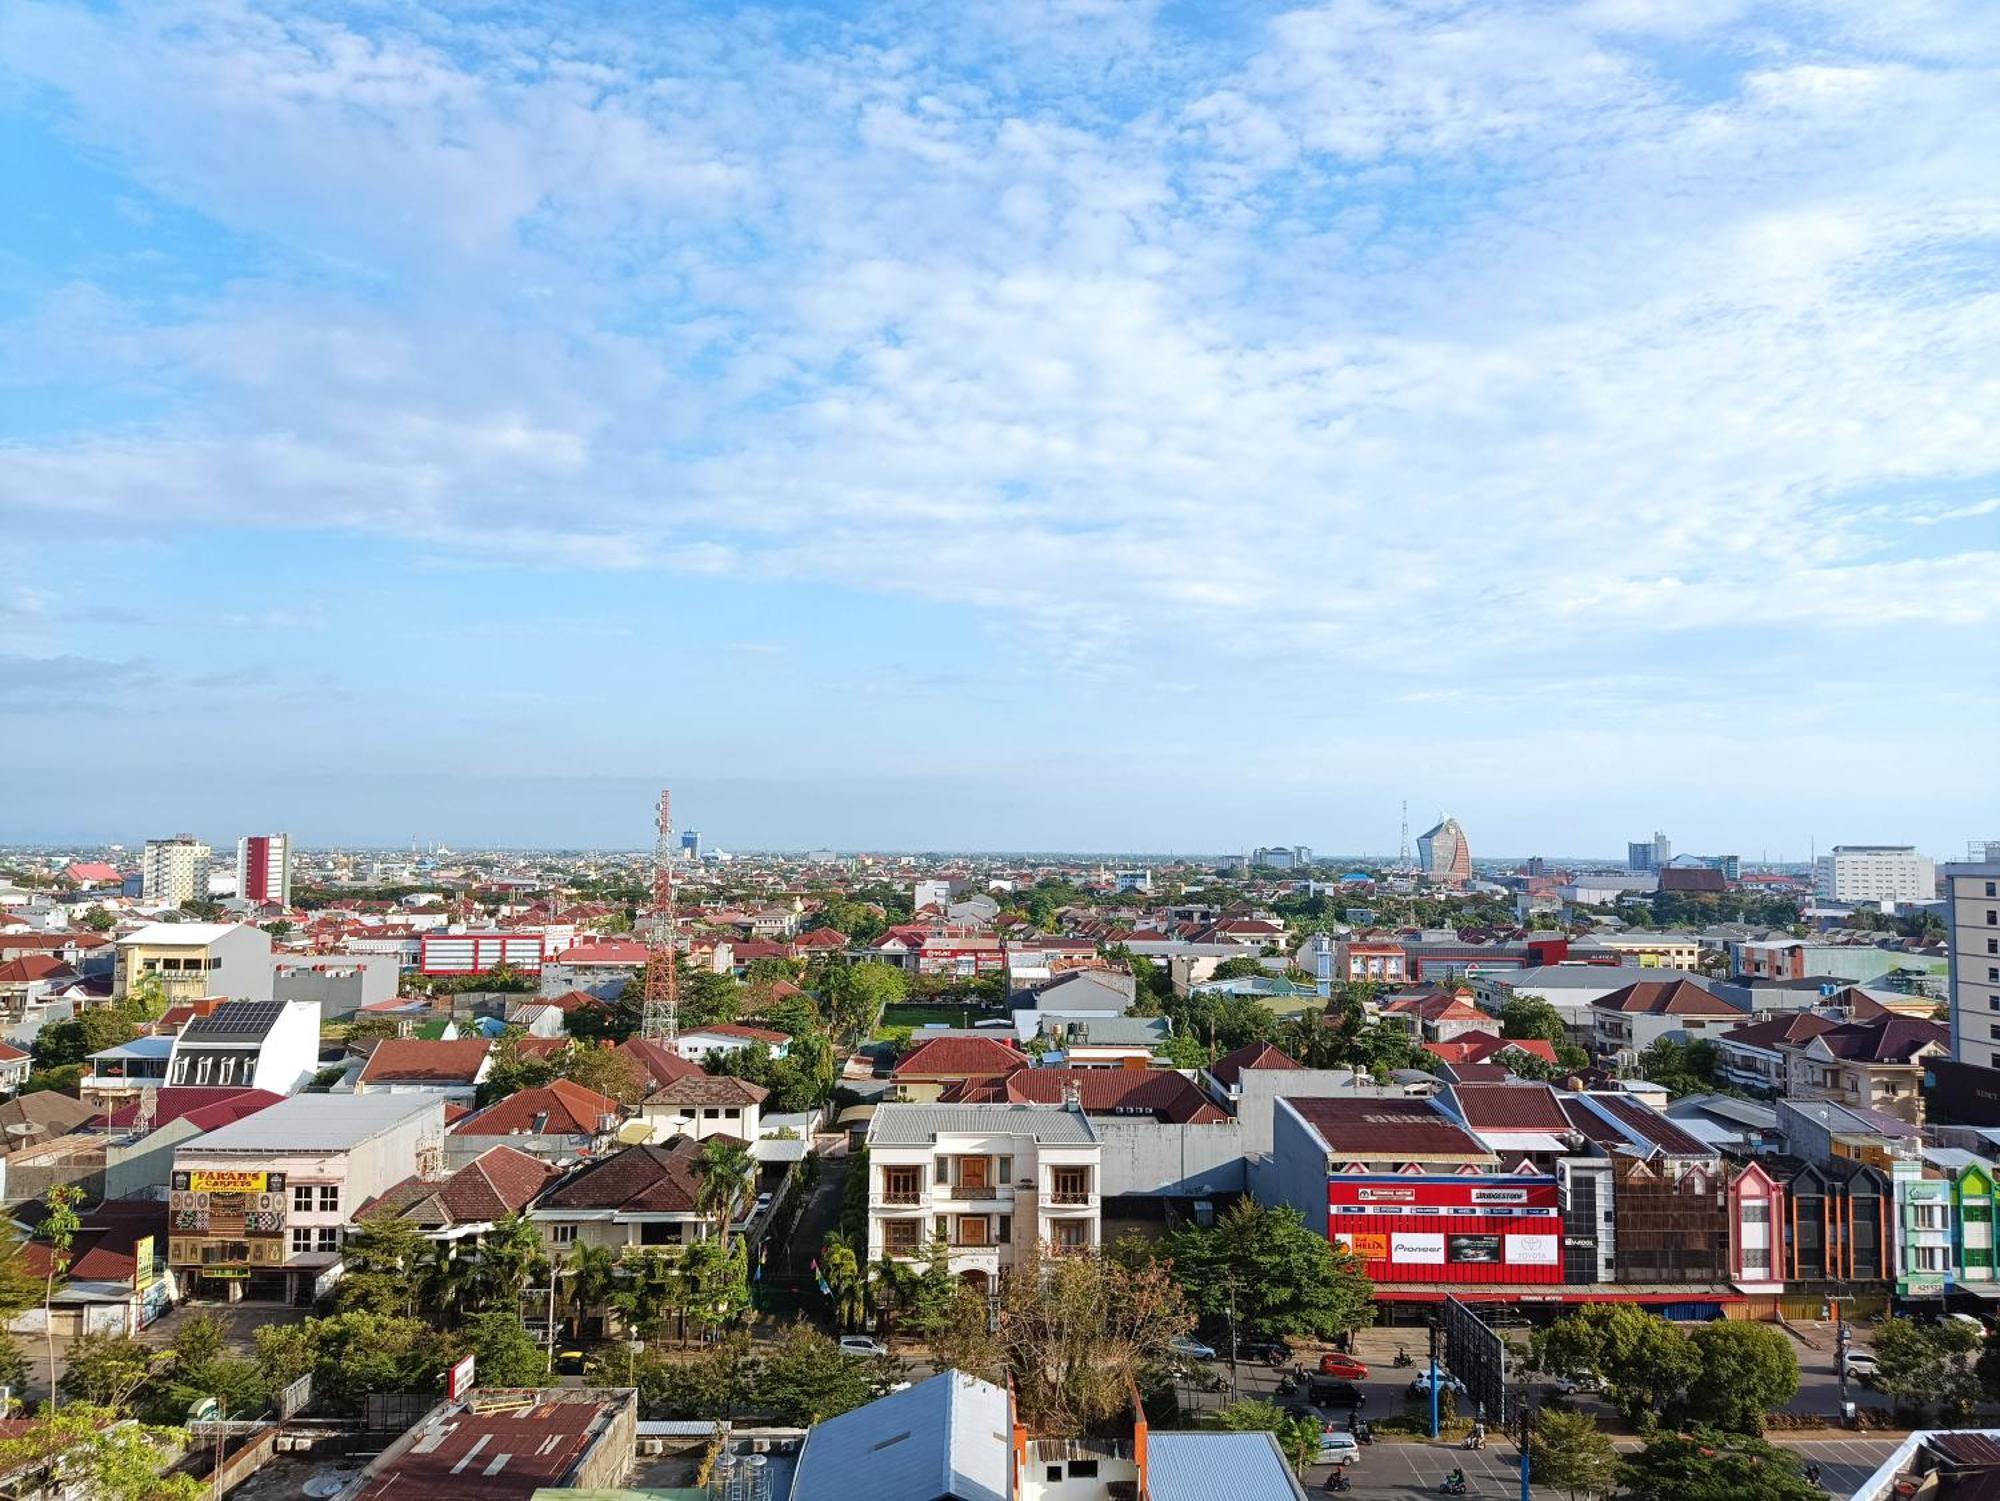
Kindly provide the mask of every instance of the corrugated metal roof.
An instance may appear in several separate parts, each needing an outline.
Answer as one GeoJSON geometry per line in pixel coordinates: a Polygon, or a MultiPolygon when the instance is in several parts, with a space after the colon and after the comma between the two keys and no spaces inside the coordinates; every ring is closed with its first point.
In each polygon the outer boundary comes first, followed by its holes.
{"type": "Polygon", "coordinates": [[[354,1095],[315,1094],[290,1097],[253,1115],[185,1143],[178,1151],[194,1157],[214,1151],[255,1151],[276,1152],[346,1150],[426,1111],[435,1112],[442,1123],[442,1092],[415,1093],[354,1095]]]}
{"type": "Polygon", "coordinates": [[[1086,1116],[1058,1106],[885,1104],[879,1107],[868,1130],[871,1143],[918,1145],[927,1143],[940,1133],[1009,1134],[1027,1136],[1046,1143],[1089,1145],[1098,1140],[1086,1116]]]}
{"type": "Polygon", "coordinates": [[[1008,1501],[1011,1481],[1008,1402],[1005,1390],[955,1371],[948,1371],[813,1427],[800,1452],[790,1501],[844,1501],[861,1494],[873,1501],[934,1501],[946,1495],[960,1501],[1008,1501]]]}
{"type": "Polygon", "coordinates": [[[1266,1432],[1152,1432],[1148,1438],[1148,1493],[1151,1501],[1305,1501],[1305,1495],[1279,1449],[1274,1436],[1266,1432]]]}

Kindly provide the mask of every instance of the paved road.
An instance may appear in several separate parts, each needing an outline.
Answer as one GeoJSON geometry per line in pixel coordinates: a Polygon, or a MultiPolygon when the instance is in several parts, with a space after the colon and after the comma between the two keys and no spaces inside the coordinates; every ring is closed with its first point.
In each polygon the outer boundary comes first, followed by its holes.
{"type": "MultiPolygon", "coordinates": [[[[1356,1501],[1368,1498],[1435,1496],[1442,1479],[1455,1466],[1465,1470],[1469,1494],[1494,1500],[1520,1496],[1518,1456],[1511,1446],[1496,1445],[1474,1453],[1447,1446],[1378,1442],[1364,1450],[1362,1460],[1348,1470],[1356,1501]]],[[[1894,1440],[1814,1440],[1785,1445],[1795,1453],[1822,1465],[1824,1483],[1833,1497],[1848,1494],[1895,1449],[1894,1440]]],[[[1332,1467],[1319,1467],[1308,1473],[1308,1491],[1321,1494],[1332,1467]]],[[[1569,1501],[1560,1491],[1537,1486],[1532,1491],[1533,1501],[1569,1501]]]]}

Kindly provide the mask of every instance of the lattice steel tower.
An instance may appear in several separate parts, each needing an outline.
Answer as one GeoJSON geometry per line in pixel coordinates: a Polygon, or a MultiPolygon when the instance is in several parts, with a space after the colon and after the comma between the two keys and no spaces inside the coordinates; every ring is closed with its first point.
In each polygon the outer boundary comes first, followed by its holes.
{"type": "Polygon", "coordinates": [[[669,790],[661,790],[656,813],[656,843],[653,861],[653,927],[643,979],[642,1036],[671,1042],[678,1034],[678,933],[673,886],[673,831],[669,790]]]}

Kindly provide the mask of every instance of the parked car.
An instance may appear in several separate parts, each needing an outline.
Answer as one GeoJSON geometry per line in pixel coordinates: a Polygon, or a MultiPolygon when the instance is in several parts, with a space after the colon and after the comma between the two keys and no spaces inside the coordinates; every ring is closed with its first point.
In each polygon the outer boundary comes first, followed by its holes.
{"type": "Polygon", "coordinates": [[[1284,1340],[1253,1337],[1245,1337],[1237,1340],[1235,1347],[1236,1358],[1239,1362],[1260,1363],[1273,1368],[1282,1367],[1292,1362],[1292,1351],[1284,1340]]]}
{"type": "Polygon", "coordinates": [[[1550,1379],[1550,1385],[1558,1392],[1564,1395],[1599,1392],[1602,1388],[1601,1379],[1593,1372],[1577,1372],[1557,1375],[1550,1379]]]}
{"type": "Polygon", "coordinates": [[[1844,1372],[1849,1378],[1871,1383],[1878,1373],[1878,1363],[1871,1351],[1850,1349],[1843,1358],[1842,1365],[1844,1372]]]}
{"type": "Polygon", "coordinates": [[[1330,1463],[1344,1465],[1357,1462],[1360,1457],[1361,1448],[1354,1434],[1343,1430],[1322,1428],[1317,1460],[1321,1465],[1330,1463]]]}
{"type": "Polygon", "coordinates": [[[886,1345],[872,1337],[864,1335],[848,1335],[840,1337],[839,1348],[844,1355],[863,1357],[885,1357],[890,1353],[886,1345]]]}
{"type": "MultiPolygon", "coordinates": [[[[1416,1376],[1409,1385],[1408,1391],[1411,1396],[1429,1397],[1431,1388],[1431,1376],[1428,1367],[1419,1370],[1416,1376]]],[[[1462,1396],[1467,1390],[1463,1382],[1441,1368],[1438,1377],[1441,1389],[1447,1389],[1462,1396]]]]}
{"type": "Polygon", "coordinates": [[[586,1363],[586,1356],[582,1349],[574,1347],[567,1347],[559,1350],[555,1359],[555,1371],[558,1376],[580,1376],[584,1374],[586,1363]]]}
{"type": "Polygon", "coordinates": [[[1367,1364],[1354,1356],[1337,1352],[1329,1352],[1320,1357],[1318,1369],[1321,1374],[1352,1381],[1366,1379],[1370,1373],[1367,1364]]]}
{"type": "Polygon", "coordinates": [[[767,1191],[758,1193],[751,1214],[753,1219],[764,1215],[771,1207],[773,1200],[773,1194],[767,1191]]]}
{"type": "Polygon", "coordinates": [[[1181,1335],[1169,1339],[1167,1348],[1170,1354],[1188,1359],[1203,1361],[1212,1361],[1216,1359],[1216,1349],[1191,1335],[1181,1335]]]}

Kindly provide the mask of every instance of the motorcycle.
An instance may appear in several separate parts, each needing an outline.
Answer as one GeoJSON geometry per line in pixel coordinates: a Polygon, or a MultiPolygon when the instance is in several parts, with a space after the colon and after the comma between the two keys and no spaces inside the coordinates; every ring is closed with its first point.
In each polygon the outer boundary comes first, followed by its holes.
{"type": "Polygon", "coordinates": [[[1337,1468],[1328,1479],[1325,1488],[1330,1492],[1350,1492],[1353,1488],[1352,1481],[1347,1477],[1343,1469],[1337,1468]]]}
{"type": "Polygon", "coordinates": [[[1406,1347],[1399,1345],[1391,1365],[1396,1368],[1406,1368],[1412,1366],[1414,1362],[1406,1347]]]}
{"type": "Polygon", "coordinates": [[[1279,1397],[1292,1395],[1299,1391],[1303,1383],[1303,1379],[1297,1372],[1289,1372],[1280,1378],[1275,1387],[1275,1392],[1279,1397]]]}
{"type": "Polygon", "coordinates": [[[1466,1494],[1468,1489],[1467,1483],[1461,1474],[1446,1479],[1439,1487],[1439,1491],[1443,1494],[1456,1496],[1466,1494]]]}

